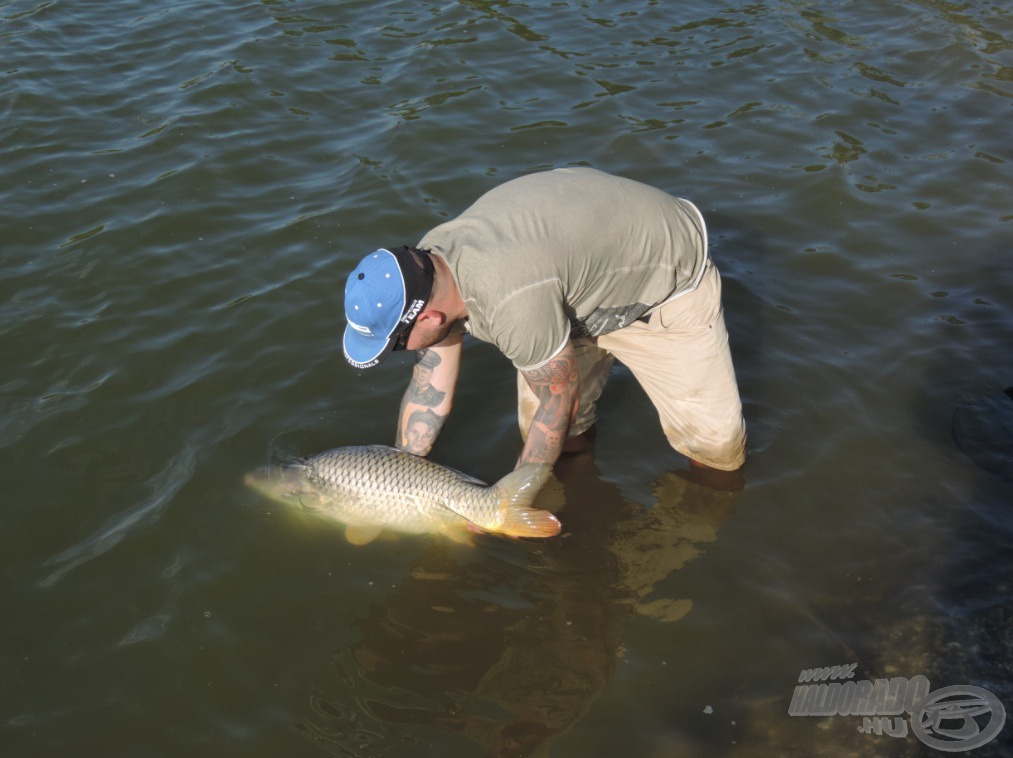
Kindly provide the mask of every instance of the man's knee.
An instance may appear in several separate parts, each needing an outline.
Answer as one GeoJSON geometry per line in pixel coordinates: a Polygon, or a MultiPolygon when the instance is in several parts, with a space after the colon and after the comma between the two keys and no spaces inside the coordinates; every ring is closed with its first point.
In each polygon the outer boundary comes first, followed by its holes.
{"type": "Polygon", "coordinates": [[[705,433],[699,432],[694,433],[683,430],[665,429],[665,434],[673,448],[691,460],[704,466],[722,471],[735,471],[744,465],[746,457],[746,430],[744,420],[740,417],[735,421],[727,424],[722,428],[709,430],[705,433]]]}

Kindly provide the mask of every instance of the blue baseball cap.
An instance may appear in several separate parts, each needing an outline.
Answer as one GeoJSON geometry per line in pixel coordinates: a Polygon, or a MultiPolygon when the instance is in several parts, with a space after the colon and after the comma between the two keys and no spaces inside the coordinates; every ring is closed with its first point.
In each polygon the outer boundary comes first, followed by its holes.
{"type": "Polygon", "coordinates": [[[405,246],[394,248],[382,248],[364,257],[346,280],[344,304],[347,322],[343,342],[344,357],[353,367],[364,369],[375,366],[387,357],[392,350],[405,347],[401,341],[412,327],[432,294],[434,266],[429,253],[405,246]]]}

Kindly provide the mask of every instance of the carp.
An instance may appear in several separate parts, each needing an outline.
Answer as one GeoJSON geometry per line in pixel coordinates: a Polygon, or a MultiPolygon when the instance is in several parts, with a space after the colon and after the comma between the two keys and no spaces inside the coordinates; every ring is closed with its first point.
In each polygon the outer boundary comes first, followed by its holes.
{"type": "Polygon", "coordinates": [[[469,532],[487,532],[517,537],[543,538],[558,535],[562,526],[552,513],[530,507],[537,494],[550,476],[551,468],[548,464],[525,464],[491,486],[448,467],[398,449],[381,445],[342,447],[248,473],[245,484],[274,500],[300,506],[346,525],[346,538],[355,545],[369,543],[385,528],[402,533],[443,533],[455,539],[465,539],[469,532]]]}

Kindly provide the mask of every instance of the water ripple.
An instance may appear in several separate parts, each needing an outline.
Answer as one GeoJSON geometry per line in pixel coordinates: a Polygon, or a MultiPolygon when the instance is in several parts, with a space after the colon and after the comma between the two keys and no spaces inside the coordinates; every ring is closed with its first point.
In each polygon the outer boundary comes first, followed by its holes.
{"type": "Polygon", "coordinates": [[[151,526],[159,520],[167,505],[192,476],[196,460],[194,448],[188,446],[175,455],[147,484],[151,491],[146,499],[122,511],[111,519],[109,523],[88,537],[45,561],[44,567],[58,567],[39,581],[38,586],[45,588],[51,587],[76,568],[100,557],[137,531],[151,526]]]}

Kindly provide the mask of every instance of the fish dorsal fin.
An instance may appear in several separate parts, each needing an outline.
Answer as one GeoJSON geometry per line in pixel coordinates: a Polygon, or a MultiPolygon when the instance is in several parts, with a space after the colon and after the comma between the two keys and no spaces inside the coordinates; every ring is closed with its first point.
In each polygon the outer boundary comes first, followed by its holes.
{"type": "Polygon", "coordinates": [[[489,486],[486,482],[452,467],[444,467],[446,468],[466,482],[484,487],[489,486]]]}
{"type": "Polygon", "coordinates": [[[378,525],[347,525],[345,535],[348,542],[355,545],[364,545],[374,540],[380,534],[382,527],[378,525]]]}

